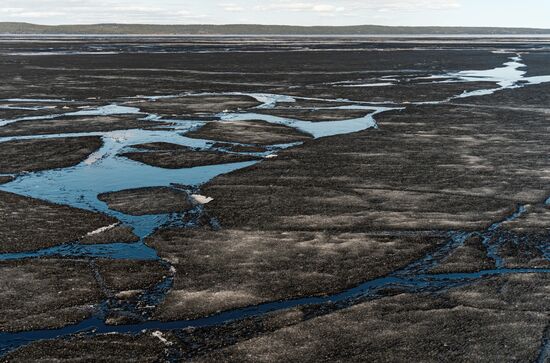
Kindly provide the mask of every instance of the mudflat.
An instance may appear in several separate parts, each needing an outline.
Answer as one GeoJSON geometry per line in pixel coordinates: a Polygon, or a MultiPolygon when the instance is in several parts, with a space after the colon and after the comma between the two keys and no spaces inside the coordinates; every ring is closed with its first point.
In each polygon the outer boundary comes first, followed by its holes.
{"type": "Polygon", "coordinates": [[[51,203],[6,192],[0,191],[0,249],[1,253],[31,251],[77,241],[89,234],[111,225],[119,223],[117,219],[102,214],[51,203]]]}
{"type": "Polygon", "coordinates": [[[98,198],[108,204],[109,208],[127,214],[134,215],[163,214],[181,212],[190,209],[193,205],[187,193],[183,191],[172,188],[164,187],[153,187],[147,188],[126,190],[108,193],[99,195],[98,198]]]}
{"type": "Polygon", "coordinates": [[[96,305],[104,299],[117,296],[120,301],[130,298],[124,292],[133,291],[136,296],[162,279],[165,272],[160,264],[129,261],[117,261],[101,260],[96,263],[84,260],[46,258],[42,259],[0,262],[2,292],[0,294],[2,317],[0,324],[0,331],[22,331],[38,329],[58,328],[78,322],[89,317],[100,308],[96,305]]]}
{"type": "Polygon", "coordinates": [[[174,144],[164,143],[157,143],[155,144],[133,145],[134,148],[145,149],[149,151],[144,151],[126,152],[121,154],[123,157],[149,165],[162,168],[171,169],[178,169],[220,164],[233,163],[256,160],[259,159],[252,155],[245,155],[233,153],[225,153],[214,150],[198,150],[174,144]]]}
{"type": "Polygon", "coordinates": [[[427,361],[545,362],[550,359],[549,296],[549,133],[550,41],[542,39],[440,39],[172,37],[118,38],[29,38],[24,40],[0,37],[0,98],[0,256],[2,313],[0,340],[0,359],[11,361],[245,361],[427,361]]]}
{"type": "Polygon", "coordinates": [[[77,138],[60,138],[10,141],[0,143],[0,153],[4,156],[0,161],[0,172],[5,174],[36,171],[74,166],[83,161],[91,154],[96,151],[103,145],[100,137],[79,137],[77,138]]]}
{"type": "Polygon", "coordinates": [[[182,96],[178,96],[141,101],[128,102],[127,105],[138,107],[143,111],[148,113],[152,113],[166,117],[192,117],[203,114],[210,115],[230,110],[237,111],[244,109],[252,108],[262,104],[250,96],[228,95],[199,95],[182,96]]]}
{"type": "Polygon", "coordinates": [[[309,135],[284,125],[275,125],[264,121],[252,120],[247,121],[228,121],[215,123],[210,122],[199,129],[188,132],[186,136],[193,138],[212,140],[226,142],[232,142],[263,145],[281,144],[304,141],[310,139],[309,135]]]}
{"type": "MultiPolygon", "coordinates": [[[[58,134],[71,133],[94,132],[119,130],[130,129],[137,129],[145,127],[152,127],[156,125],[150,122],[138,120],[132,117],[95,116],[97,117],[69,117],[51,120],[46,119],[44,120],[20,121],[14,122],[3,126],[0,130],[0,137],[16,136],[58,134]]],[[[156,126],[163,126],[160,123],[156,126]]]]}

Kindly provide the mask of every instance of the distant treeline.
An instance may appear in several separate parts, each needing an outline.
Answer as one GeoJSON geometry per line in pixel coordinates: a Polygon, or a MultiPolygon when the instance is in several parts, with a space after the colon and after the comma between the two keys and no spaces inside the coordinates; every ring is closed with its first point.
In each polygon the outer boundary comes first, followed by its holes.
{"type": "Polygon", "coordinates": [[[318,26],[306,27],[298,26],[241,24],[227,25],[161,25],[139,24],[105,24],[83,25],[66,25],[50,26],[25,23],[0,23],[0,33],[5,34],[109,34],[117,35],[130,34],[159,35],[181,35],[185,34],[198,35],[465,35],[469,34],[484,35],[495,35],[550,34],[550,29],[524,28],[469,27],[402,27],[367,25],[351,26],[318,26]]]}

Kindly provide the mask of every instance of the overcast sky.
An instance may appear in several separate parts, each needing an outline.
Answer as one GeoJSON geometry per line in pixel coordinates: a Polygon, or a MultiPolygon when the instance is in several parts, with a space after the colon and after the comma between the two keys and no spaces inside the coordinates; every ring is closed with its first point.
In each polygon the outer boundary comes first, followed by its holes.
{"type": "Polygon", "coordinates": [[[365,24],[398,25],[513,26],[550,28],[550,0],[317,0],[274,0],[270,1],[252,0],[0,0],[0,21],[18,21],[45,24],[73,24],[117,22],[122,23],[147,23],[170,24],[209,23],[217,24],[246,23],[308,25],[342,25],[365,24]]]}

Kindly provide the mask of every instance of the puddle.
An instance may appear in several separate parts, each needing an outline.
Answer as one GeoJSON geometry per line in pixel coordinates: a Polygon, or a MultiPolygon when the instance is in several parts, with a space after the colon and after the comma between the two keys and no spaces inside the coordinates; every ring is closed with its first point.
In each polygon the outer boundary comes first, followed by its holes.
{"type": "Polygon", "coordinates": [[[139,108],[118,105],[114,104],[110,105],[102,106],[94,108],[80,110],[80,111],[65,113],[64,116],[104,116],[113,115],[136,114],[141,114],[139,108]]]}

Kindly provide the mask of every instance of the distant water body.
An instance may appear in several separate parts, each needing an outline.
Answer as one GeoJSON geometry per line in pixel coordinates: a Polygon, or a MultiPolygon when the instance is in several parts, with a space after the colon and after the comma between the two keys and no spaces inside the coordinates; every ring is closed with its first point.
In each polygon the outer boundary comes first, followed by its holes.
{"type": "Polygon", "coordinates": [[[54,34],[22,34],[0,33],[0,37],[15,37],[19,38],[32,37],[44,38],[55,37],[63,37],[95,38],[99,37],[126,38],[160,37],[165,38],[192,37],[253,37],[278,37],[315,38],[412,38],[443,38],[458,39],[467,38],[471,39],[496,38],[500,39],[515,38],[520,39],[527,38],[550,39],[550,34],[54,34]]]}

